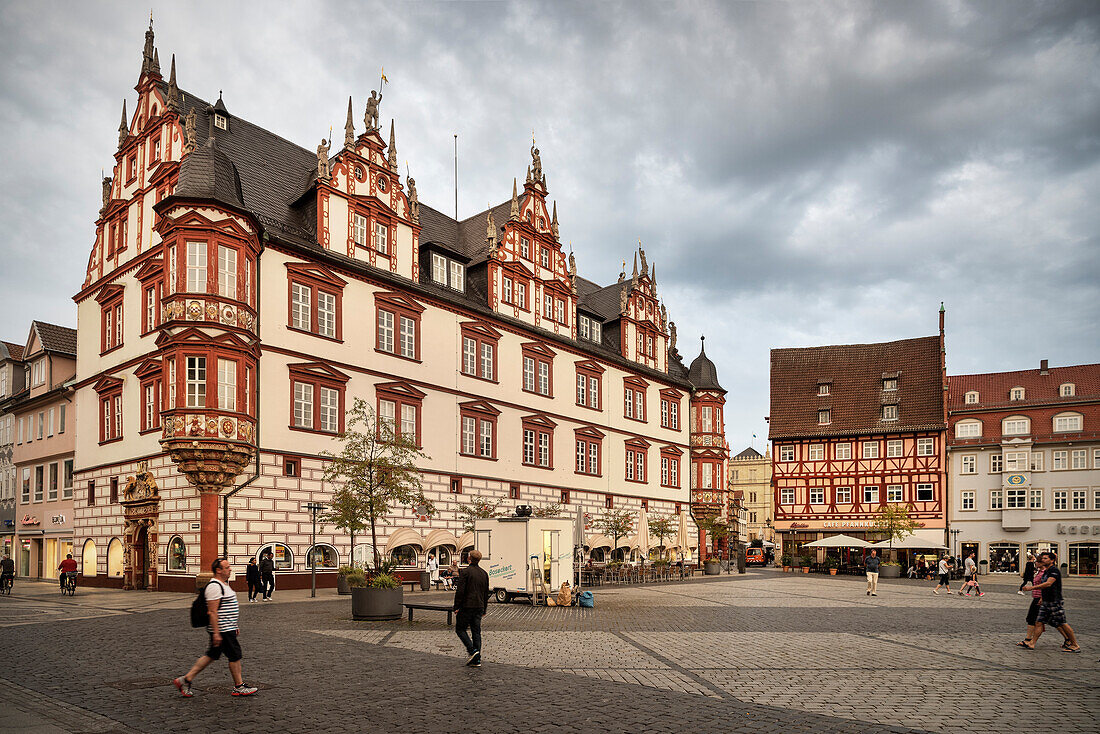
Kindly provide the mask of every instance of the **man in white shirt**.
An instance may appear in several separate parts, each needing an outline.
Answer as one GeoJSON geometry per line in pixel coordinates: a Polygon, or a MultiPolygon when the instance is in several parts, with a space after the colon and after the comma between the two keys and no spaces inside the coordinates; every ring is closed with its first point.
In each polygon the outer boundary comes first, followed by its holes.
{"type": "Polygon", "coordinates": [[[258,689],[244,684],[241,665],[242,651],[238,640],[239,628],[239,603],[235,592],[229,584],[231,565],[226,558],[217,558],[212,564],[213,580],[209,582],[204,592],[209,618],[207,629],[210,636],[210,645],[205,654],[198,659],[187,674],[173,681],[183,697],[193,697],[192,684],[195,676],[224,653],[234,684],[231,696],[248,696],[256,693],[258,689]]]}

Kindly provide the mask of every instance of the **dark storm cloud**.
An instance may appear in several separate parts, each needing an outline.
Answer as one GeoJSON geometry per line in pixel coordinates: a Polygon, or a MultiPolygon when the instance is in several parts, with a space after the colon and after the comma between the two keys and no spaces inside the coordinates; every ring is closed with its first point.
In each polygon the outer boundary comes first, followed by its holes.
{"type": "MultiPolygon", "coordinates": [[[[396,119],[399,159],[408,161],[425,203],[453,212],[453,133],[459,133],[459,213],[464,217],[509,197],[513,176],[523,180],[533,130],[559,210],[563,242],[573,246],[583,275],[607,283],[642,240],[690,361],[703,331],[730,397],[728,434],[737,451],[766,430],[768,349],[780,346],[883,340],[934,333],[940,300],[948,302],[948,367],[953,373],[1028,368],[1044,356],[1059,364],[1098,361],[1100,250],[1100,6],[1093,2],[942,2],[839,3],[199,3],[153,5],[162,68],[176,52],[181,87],[212,101],[222,88],[229,109],[310,149],[333,126],[340,137],[349,93],[354,96],[356,124],[384,63],[388,78],[381,116],[396,119]]],[[[7,4],[0,6],[0,39],[7,53],[0,78],[3,166],[0,170],[5,339],[22,340],[32,317],[73,324],[72,294],[80,286],[99,203],[99,168],[111,166],[121,99],[132,101],[146,19],[130,4],[7,4]]]]}

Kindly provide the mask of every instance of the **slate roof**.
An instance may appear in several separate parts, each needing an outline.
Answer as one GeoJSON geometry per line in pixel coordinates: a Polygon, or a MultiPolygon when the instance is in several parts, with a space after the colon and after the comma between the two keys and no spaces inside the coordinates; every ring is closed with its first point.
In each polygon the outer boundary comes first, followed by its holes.
{"type": "Polygon", "coordinates": [[[24,347],[21,345],[4,341],[0,341],[0,360],[9,358],[15,361],[21,361],[23,356],[24,347]]]}
{"type": "Polygon", "coordinates": [[[731,459],[734,460],[748,460],[765,458],[758,452],[753,447],[748,447],[731,459]]]}
{"type": "Polygon", "coordinates": [[[581,306],[587,310],[597,315],[605,322],[614,321],[621,316],[620,307],[622,289],[630,287],[630,280],[621,283],[617,283],[604,287],[585,281],[595,288],[584,295],[578,285],[578,296],[581,306]]]}
{"type": "Polygon", "coordinates": [[[1073,403],[1085,400],[1100,400],[1100,364],[1081,365],[1049,368],[1047,374],[1042,374],[1040,369],[994,373],[948,376],[948,411],[1002,408],[1041,404],[1073,403]],[[1024,387],[1026,398],[1022,401],[1009,401],[1009,391],[1015,387],[1024,387]],[[1075,396],[1059,396],[1060,385],[1071,382],[1075,387],[1075,396]],[[979,402],[975,404],[965,404],[965,393],[976,390],[979,394],[979,402]]]}
{"type": "Polygon", "coordinates": [[[181,197],[214,200],[237,209],[244,209],[240,177],[236,168],[227,155],[216,147],[216,137],[210,137],[204,145],[196,149],[183,160],[174,194],[181,197]]]}
{"type": "Polygon", "coordinates": [[[698,389],[725,391],[718,382],[716,368],[712,361],[705,355],[705,349],[701,347],[701,352],[690,365],[687,376],[692,385],[698,389]]]}
{"type": "Polygon", "coordinates": [[[939,336],[933,336],[882,343],[779,349],[771,349],[771,376],[770,439],[852,435],[945,429],[943,403],[944,397],[939,336]],[[882,405],[897,403],[899,420],[882,422],[882,405]],[[894,376],[899,380],[895,391],[883,391],[883,378],[894,376]],[[818,425],[818,410],[830,409],[831,424],[818,425]],[[823,397],[818,394],[820,384],[829,384],[829,394],[823,397]]]}
{"type": "Polygon", "coordinates": [[[74,356],[77,354],[77,333],[75,329],[52,324],[41,321],[32,321],[32,327],[36,330],[40,342],[45,351],[74,356]]]}

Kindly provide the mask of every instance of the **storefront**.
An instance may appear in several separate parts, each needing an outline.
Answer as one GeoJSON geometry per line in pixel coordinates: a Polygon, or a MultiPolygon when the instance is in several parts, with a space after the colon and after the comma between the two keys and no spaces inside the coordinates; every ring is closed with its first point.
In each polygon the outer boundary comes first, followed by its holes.
{"type": "Polygon", "coordinates": [[[1025,537],[1011,537],[1025,534],[1006,531],[1000,523],[969,522],[956,524],[952,531],[952,552],[965,559],[972,551],[982,573],[1020,574],[1027,561],[1028,555],[1036,556],[1042,552],[1054,552],[1064,572],[1070,575],[1097,576],[1100,563],[1100,519],[1068,522],[1043,521],[1031,523],[1025,537]]]}
{"type": "MultiPolygon", "coordinates": [[[[807,554],[815,561],[822,561],[827,553],[825,548],[803,548],[808,543],[842,534],[872,543],[881,542],[887,535],[874,527],[874,520],[837,520],[812,523],[792,522],[776,522],[776,558],[789,554],[794,561],[807,554]]],[[[913,532],[914,537],[926,539],[930,549],[942,547],[944,531],[938,528],[921,528],[913,532]]],[[[855,558],[861,559],[864,553],[856,549],[850,549],[855,558]]],[[[848,549],[840,549],[841,561],[845,559],[848,549]]]]}
{"type": "Polygon", "coordinates": [[[72,518],[67,514],[59,514],[43,517],[27,514],[19,519],[17,574],[23,577],[53,579],[58,577],[58,566],[73,550],[73,541],[72,518]]]}

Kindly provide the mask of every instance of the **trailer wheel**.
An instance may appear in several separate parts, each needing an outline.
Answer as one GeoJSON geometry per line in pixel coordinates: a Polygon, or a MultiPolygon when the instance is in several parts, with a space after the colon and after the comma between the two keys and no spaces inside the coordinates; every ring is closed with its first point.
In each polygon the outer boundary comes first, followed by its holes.
{"type": "Polygon", "coordinates": [[[511,599],[511,595],[507,593],[504,589],[497,589],[495,592],[495,598],[498,603],[508,603],[511,599]]]}

